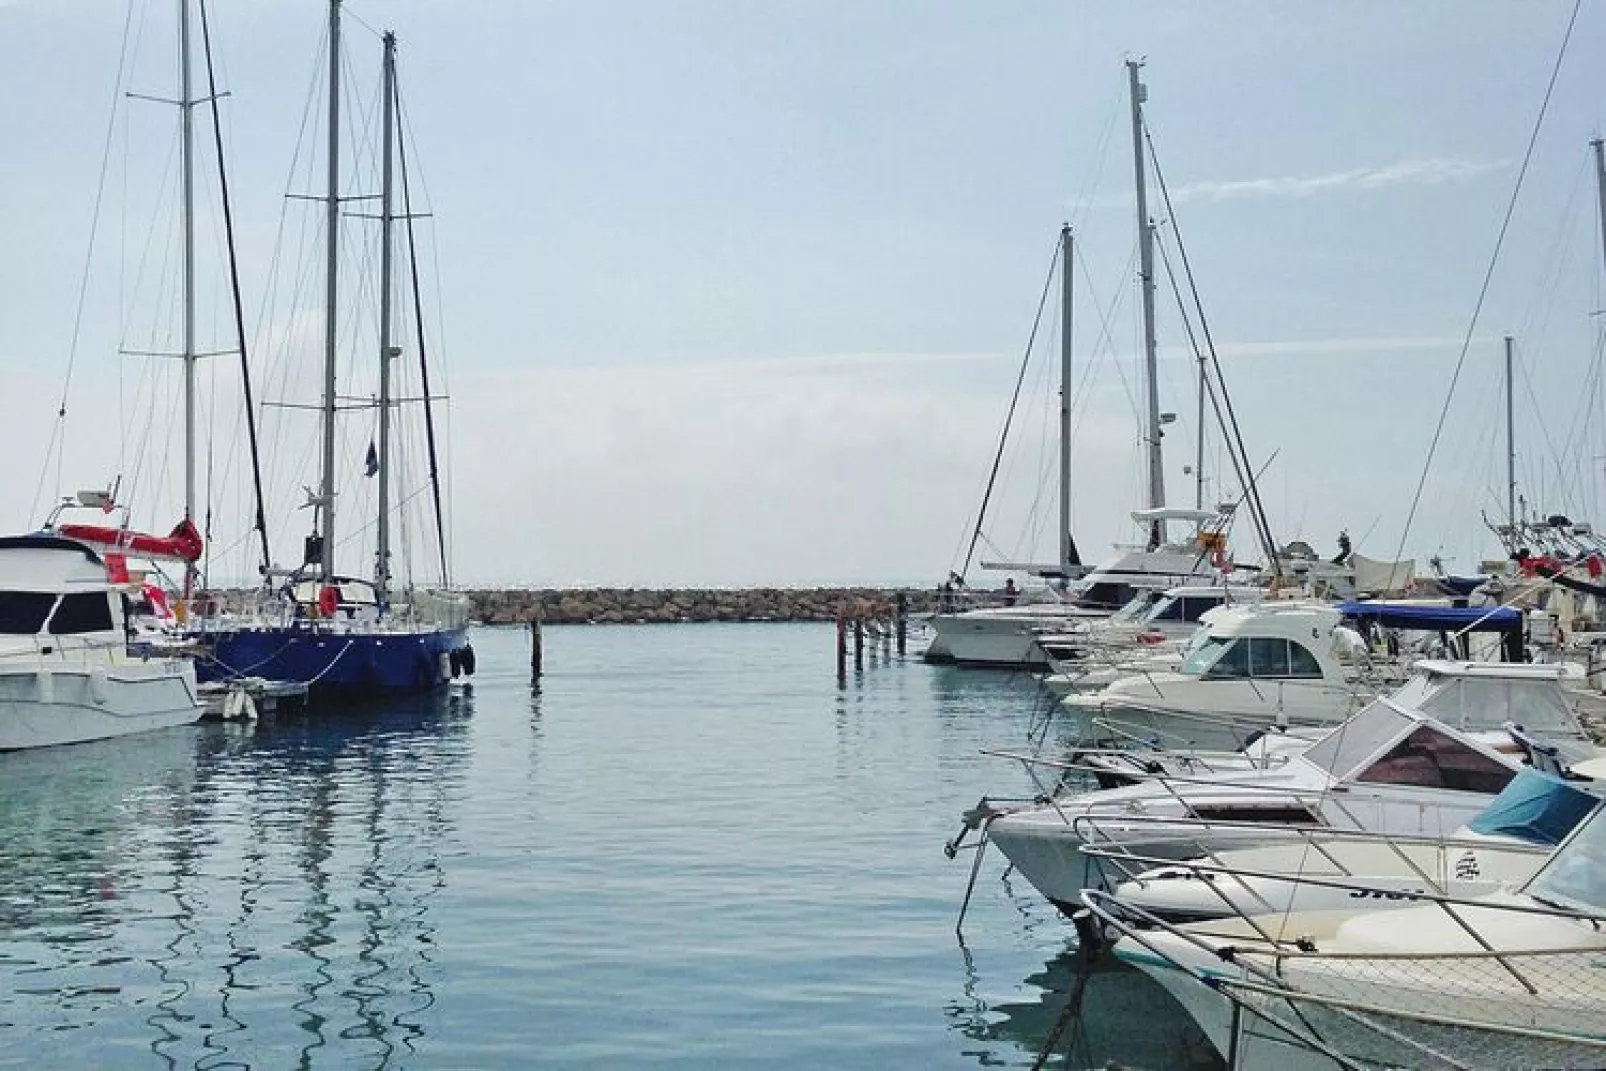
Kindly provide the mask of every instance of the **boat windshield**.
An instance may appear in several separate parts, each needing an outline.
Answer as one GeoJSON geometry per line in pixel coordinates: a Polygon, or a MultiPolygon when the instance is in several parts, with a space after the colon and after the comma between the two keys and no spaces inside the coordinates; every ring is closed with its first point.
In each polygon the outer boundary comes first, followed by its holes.
{"type": "Polygon", "coordinates": [[[1145,591],[1138,594],[1112,615],[1109,620],[1113,623],[1135,623],[1146,618],[1151,607],[1155,605],[1162,593],[1155,591],[1145,591]]]}
{"type": "Polygon", "coordinates": [[[1303,757],[1336,777],[1341,777],[1355,770],[1365,760],[1373,756],[1387,744],[1401,737],[1417,724],[1415,720],[1383,701],[1375,701],[1363,708],[1306,750],[1303,757]]]}
{"type": "Polygon", "coordinates": [[[1603,808],[1597,807],[1593,814],[1530,881],[1526,891],[1536,899],[1566,908],[1606,915],[1606,821],[1602,821],[1603,808]]]}
{"type": "Polygon", "coordinates": [[[1552,679],[1519,679],[1488,676],[1459,677],[1427,695],[1419,702],[1419,709],[1451,725],[1466,729],[1494,729],[1509,721],[1536,732],[1568,732],[1573,730],[1575,722],[1559,683],[1552,679]]]}
{"type": "Polygon", "coordinates": [[[1188,675],[1201,676],[1208,670],[1226,648],[1234,642],[1234,638],[1215,636],[1204,632],[1189,649],[1179,669],[1180,673],[1188,675]]]}
{"type": "Polygon", "coordinates": [[[46,620],[56,601],[56,595],[48,593],[16,591],[0,591],[0,634],[13,635],[34,635],[42,631],[46,620]]]}

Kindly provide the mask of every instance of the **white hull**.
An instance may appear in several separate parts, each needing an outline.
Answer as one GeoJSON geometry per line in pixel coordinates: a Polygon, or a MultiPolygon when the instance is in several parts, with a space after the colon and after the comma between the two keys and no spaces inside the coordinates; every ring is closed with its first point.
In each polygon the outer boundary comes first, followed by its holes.
{"type": "Polygon", "coordinates": [[[1189,922],[1246,915],[1350,911],[1410,906],[1429,892],[1464,899],[1488,895],[1526,882],[1550,856],[1548,848],[1497,843],[1444,844],[1316,838],[1308,842],[1221,853],[1210,859],[1154,869],[1117,887],[1115,894],[1122,902],[1169,922],[1189,922]]]}
{"type": "Polygon", "coordinates": [[[1018,607],[992,608],[956,614],[936,614],[929,620],[934,635],[925,653],[928,661],[1003,668],[1047,668],[1046,659],[1034,641],[1039,629],[1063,627],[1074,621],[1098,620],[1102,615],[1065,604],[1044,603],[1018,607]]]}
{"type": "Polygon", "coordinates": [[[0,750],[16,750],[60,745],[116,737],[196,722],[202,713],[192,667],[179,661],[155,660],[145,663],[52,666],[42,670],[0,672],[0,750]]]}

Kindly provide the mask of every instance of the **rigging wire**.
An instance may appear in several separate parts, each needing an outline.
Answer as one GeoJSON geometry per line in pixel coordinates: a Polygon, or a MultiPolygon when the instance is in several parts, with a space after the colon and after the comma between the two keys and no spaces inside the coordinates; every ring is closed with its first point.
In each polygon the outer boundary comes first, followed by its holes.
{"type": "Polygon", "coordinates": [[[1526,148],[1467,327],[1428,450],[1393,559],[1398,562],[1403,554],[1449,413],[1450,408],[1515,210],[1576,23],[1583,0],[1575,0],[1526,148]]]}
{"type": "MultiPolygon", "coordinates": [[[[262,572],[264,577],[271,566],[269,537],[266,522],[256,421],[235,241],[235,235],[222,136],[207,3],[200,0],[199,10],[218,168],[219,189],[227,248],[233,316],[239,350],[244,409],[248,430],[254,493],[254,525],[260,538],[262,572]]],[[[207,539],[210,545],[210,505],[207,539]]]]}
{"type": "Polygon", "coordinates": [[[1253,470],[1230,395],[1226,390],[1224,377],[1197,285],[1180,231],[1176,224],[1176,215],[1146,121],[1143,130],[1144,139],[1177,244],[1184,275],[1188,282],[1192,303],[1198,317],[1199,327],[1221,395],[1220,404],[1227,416],[1221,427],[1228,440],[1229,455],[1236,453],[1241,462],[1234,460],[1234,467],[1243,483],[1244,496],[1250,510],[1251,521],[1266,554],[1274,577],[1281,577],[1281,568],[1276,546],[1264,508],[1257,476],[1253,470]]]}
{"type": "MultiPolygon", "coordinates": [[[[398,159],[400,164],[403,210],[406,221],[406,237],[419,359],[422,402],[424,409],[428,459],[428,474],[432,497],[443,587],[450,585],[447,542],[439,472],[436,435],[426,342],[426,337],[415,235],[415,217],[412,207],[410,176],[406,148],[408,137],[398,137],[398,159]]],[[[403,114],[398,90],[397,114],[403,114]]],[[[411,127],[403,121],[403,128],[410,133],[411,127]]]]}
{"type": "Polygon", "coordinates": [[[1056,233],[1054,249],[1015,385],[975,525],[959,576],[962,580],[968,572],[978,542],[981,538],[987,507],[992,495],[1030,360],[1055,275],[1055,268],[1060,259],[1060,240],[1056,233]]]}
{"type": "Polygon", "coordinates": [[[25,526],[31,527],[36,516],[53,453],[56,461],[56,487],[58,494],[62,485],[62,468],[65,451],[65,433],[69,395],[82,327],[91,267],[108,172],[112,155],[111,149],[117,126],[120,94],[127,63],[129,39],[134,9],[134,0],[129,0],[122,33],[118,65],[113,82],[113,100],[104,140],[101,165],[91,214],[90,231],[80,283],[55,425],[49,439],[25,526]]]}

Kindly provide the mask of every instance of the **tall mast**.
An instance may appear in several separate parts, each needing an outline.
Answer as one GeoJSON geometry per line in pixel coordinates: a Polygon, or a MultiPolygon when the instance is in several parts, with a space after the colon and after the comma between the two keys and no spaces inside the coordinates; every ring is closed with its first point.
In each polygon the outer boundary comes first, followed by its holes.
{"type": "Polygon", "coordinates": [[[197,462],[195,377],[197,357],[195,335],[195,233],[194,210],[193,107],[191,75],[190,12],[189,0],[179,0],[180,85],[182,230],[183,234],[183,326],[182,356],[184,377],[185,437],[185,487],[184,518],[192,521],[196,514],[196,466],[197,462]]]}
{"type": "Polygon", "coordinates": [[[1071,532],[1071,445],[1072,423],[1073,321],[1073,232],[1068,224],[1061,226],[1062,313],[1061,336],[1060,435],[1060,463],[1059,558],[1062,578],[1068,580],[1076,558],[1071,532]]]}
{"type": "Polygon", "coordinates": [[[387,604],[390,573],[390,445],[391,363],[397,352],[392,352],[392,301],[393,143],[395,118],[395,35],[387,31],[383,37],[383,102],[380,288],[380,322],[379,326],[380,374],[378,446],[378,503],[375,578],[376,597],[381,608],[387,604]]]}
{"type": "Polygon", "coordinates": [[[322,516],[320,565],[322,579],[326,584],[334,577],[335,511],[335,457],[337,310],[338,245],[340,216],[339,180],[340,34],[340,0],[330,0],[328,116],[328,167],[326,201],[327,228],[325,360],[322,406],[322,473],[319,496],[322,516]]]}
{"type": "Polygon", "coordinates": [[[1600,209],[1600,223],[1602,232],[1603,252],[1606,252],[1606,141],[1600,138],[1595,138],[1591,142],[1595,157],[1598,194],[1600,209]]]}
{"type": "Polygon", "coordinates": [[[1205,480],[1203,459],[1205,451],[1205,406],[1207,389],[1207,369],[1204,352],[1200,351],[1198,358],[1197,409],[1196,426],[1196,446],[1194,472],[1195,478],[1195,510],[1204,510],[1204,488],[1205,480]]]}
{"type": "Polygon", "coordinates": [[[1515,534],[1516,516],[1516,490],[1514,424],[1513,337],[1507,334],[1504,338],[1504,355],[1506,398],[1507,470],[1507,520],[1513,534],[1515,534]]]}
{"type": "MultiPolygon", "coordinates": [[[[1147,412],[1145,434],[1148,458],[1148,506],[1153,510],[1165,506],[1161,420],[1158,397],[1155,322],[1154,236],[1146,201],[1142,106],[1146,98],[1146,88],[1139,80],[1140,60],[1128,60],[1133,139],[1136,204],[1140,256],[1147,412]]],[[[1164,521],[1156,520],[1150,523],[1149,549],[1155,549],[1165,541],[1164,521]]]]}

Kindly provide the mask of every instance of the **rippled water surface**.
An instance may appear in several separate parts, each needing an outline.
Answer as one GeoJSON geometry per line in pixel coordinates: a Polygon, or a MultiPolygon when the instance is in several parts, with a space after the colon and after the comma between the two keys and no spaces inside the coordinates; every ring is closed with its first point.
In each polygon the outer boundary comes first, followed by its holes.
{"type": "MultiPolygon", "coordinates": [[[[1030,795],[1019,767],[977,754],[983,746],[1023,747],[1036,692],[1029,679],[878,659],[837,688],[829,626],[779,625],[549,628],[540,689],[528,681],[528,636],[514,629],[477,632],[480,672],[470,690],[371,709],[338,709],[243,726],[209,724],[77,747],[0,755],[0,1065],[35,1067],[865,1067],[1029,1066],[1057,1021],[1076,973],[1069,928],[994,856],[985,860],[961,944],[954,931],[970,859],[946,860],[941,847],[980,795],[1030,795]]],[[[1083,1016],[1049,1066],[1211,1067],[1206,1049],[1168,998],[1135,974],[1113,970],[1094,977],[1083,1016]]]]}

